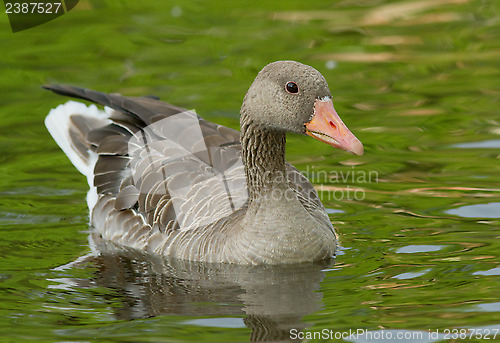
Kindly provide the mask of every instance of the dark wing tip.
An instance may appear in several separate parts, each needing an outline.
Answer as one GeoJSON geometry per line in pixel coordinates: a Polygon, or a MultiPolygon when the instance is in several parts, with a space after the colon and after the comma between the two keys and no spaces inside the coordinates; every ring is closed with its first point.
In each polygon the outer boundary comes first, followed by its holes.
{"type": "Polygon", "coordinates": [[[82,88],[73,86],[57,85],[42,85],[42,88],[45,89],[49,90],[55,93],[60,95],[72,97],[87,100],[92,100],[87,97],[86,94],[89,90],[82,88]]]}

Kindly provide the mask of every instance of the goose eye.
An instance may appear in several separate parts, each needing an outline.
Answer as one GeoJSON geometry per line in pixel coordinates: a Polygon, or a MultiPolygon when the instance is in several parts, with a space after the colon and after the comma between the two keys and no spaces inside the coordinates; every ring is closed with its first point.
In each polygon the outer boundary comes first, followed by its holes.
{"type": "Polygon", "coordinates": [[[293,94],[298,93],[299,90],[297,84],[294,82],[291,81],[286,83],[285,88],[288,93],[293,94]]]}

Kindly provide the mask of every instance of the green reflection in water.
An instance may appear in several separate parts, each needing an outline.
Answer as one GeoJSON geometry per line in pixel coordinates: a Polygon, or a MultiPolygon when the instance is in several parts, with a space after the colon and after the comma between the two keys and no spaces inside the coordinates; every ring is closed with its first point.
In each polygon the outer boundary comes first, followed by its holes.
{"type": "MultiPolygon", "coordinates": [[[[287,160],[314,176],[326,207],[344,211],[330,214],[345,248],[317,286],[322,297],[319,307],[304,314],[304,327],[315,332],[325,328],[341,331],[358,328],[419,330],[490,326],[500,323],[498,308],[485,305],[498,302],[500,284],[497,273],[485,271],[498,269],[498,214],[458,216],[451,209],[500,202],[499,153],[496,147],[461,148],[456,144],[497,140],[500,133],[498,80],[500,76],[499,3],[491,0],[393,1],[344,0],[327,3],[320,1],[185,2],[82,1],[69,14],[34,29],[11,34],[5,15],[0,17],[2,49],[0,81],[0,194],[0,264],[0,327],[6,340],[38,341],[79,340],[116,341],[236,341],[259,340],[258,318],[242,311],[242,280],[235,281],[239,288],[217,292],[213,284],[201,289],[224,297],[184,297],[163,309],[186,308],[148,318],[130,315],[139,311],[134,302],[144,305],[162,297],[138,296],[132,289],[161,291],[152,285],[138,258],[114,257],[117,274],[106,274],[109,260],[86,260],[80,267],[53,270],[88,253],[87,232],[86,183],[47,134],[42,121],[47,112],[63,100],[39,89],[43,83],[65,83],[130,95],[154,94],[171,103],[197,110],[204,118],[238,128],[238,112],[242,97],[258,71],[269,62],[281,59],[296,59],[319,69],[330,83],[338,113],[365,146],[365,156],[354,157],[302,136],[288,136],[287,160]],[[195,324],[197,319],[244,318],[246,328],[209,327],[195,324]],[[348,173],[377,173],[377,180],[341,180],[348,173]],[[397,253],[410,246],[441,246],[438,250],[397,253]],[[362,199],[339,199],[349,189],[363,191],[362,199]],[[63,283],[61,279],[80,280],[75,284],[63,283]]],[[[194,294],[197,288],[177,275],[161,277],[153,273],[154,285],[169,285],[173,294],[194,294]]],[[[281,315],[272,326],[282,328],[288,321],[281,315]]],[[[256,294],[267,294],[264,288],[255,288],[256,294]]]]}

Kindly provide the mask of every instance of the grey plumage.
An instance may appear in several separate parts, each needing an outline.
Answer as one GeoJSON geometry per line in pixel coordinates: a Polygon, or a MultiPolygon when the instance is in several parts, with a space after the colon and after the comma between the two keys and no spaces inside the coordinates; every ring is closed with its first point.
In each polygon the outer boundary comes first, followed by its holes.
{"type": "Polygon", "coordinates": [[[91,101],[113,109],[101,119],[82,113],[70,113],[68,128],[68,144],[77,156],[70,159],[81,159],[87,165],[95,165],[89,176],[91,185],[97,189],[97,198],[91,209],[91,221],[102,237],[119,244],[176,258],[209,262],[224,262],[245,264],[306,262],[329,258],[336,250],[336,235],[324,208],[310,182],[295,168],[284,160],[285,144],[285,131],[304,133],[304,125],[313,114],[314,100],[331,94],[325,80],[315,69],[295,62],[274,62],[261,72],[249,91],[242,106],[241,133],[232,129],[206,121],[199,116],[180,108],[149,97],[128,97],[117,94],[107,94],[77,87],[53,85],[44,87],[58,94],[91,101]],[[293,78],[299,80],[303,98],[296,97],[289,101],[289,94],[283,93],[282,82],[293,78]],[[273,198],[275,193],[283,196],[278,199],[273,198]],[[277,180],[280,172],[283,180],[277,180]]]}

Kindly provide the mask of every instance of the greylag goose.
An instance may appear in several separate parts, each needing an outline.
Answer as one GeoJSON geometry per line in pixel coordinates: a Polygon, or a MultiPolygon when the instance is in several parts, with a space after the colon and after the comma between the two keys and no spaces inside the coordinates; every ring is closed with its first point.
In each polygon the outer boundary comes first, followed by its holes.
{"type": "Polygon", "coordinates": [[[336,235],[325,209],[311,183],[295,168],[285,160],[285,134],[289,132],[309,135],[332,146],[359,155],[363,155],[363,146],[344,124],[334,109],[330,90],[324,77],[315,68],[293,61],[278,61],[265,66],[251,85],[243,101],[240,120],[241,132],[204,120],[195,113],[169,104],[152,97],[129,97],[70,86],[51,85],[43,87],[58,94],[86,100],[105,106],[103,110],[72,101],[51,110],[45,121],[48,131],[78,170],[87,177],[90,188],[87,198],[91,224],[103,238],[119,245],[179,259],[204,262],[222,262],[240,264],[280,264],[316,261],[330,258],[337,249],[336,235]]]}

